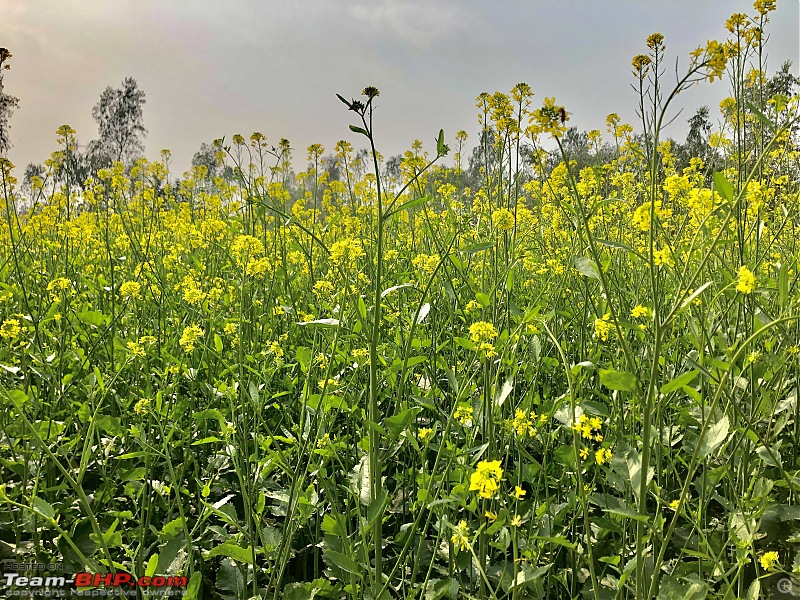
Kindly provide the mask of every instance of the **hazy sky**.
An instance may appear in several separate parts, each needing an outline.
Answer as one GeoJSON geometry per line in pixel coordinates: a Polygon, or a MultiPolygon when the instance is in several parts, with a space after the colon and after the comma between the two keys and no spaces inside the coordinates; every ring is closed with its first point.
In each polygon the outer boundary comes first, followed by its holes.
{"type": "MultiPolygon", "coordinates": [[[[360,148],[362,140],[347,129],[352,117],[334,95],[358,96],[366,84],[380,88],[375,121],[378,149],[387,157],[407,150],[414,139],[421,139],[432,152],[437,131],[443,127],[449,143],[460,128],[470,133],[469,146],[476,144],[477,124],[476,96],[481,92],[507,91],[520,81],[532,85],[535,105],[552,95],[572,113],[570,126],[605,130],[605,115],[614,111],[636,126],[630,60],[634,54],[646,52],[645,37],[658,30],[665,35],[672,83],[676,58],[684,70],[691,50],[711,39],[725,38],[724,21],[734,12],[754,13],[751,0],[323,0],[268,1],[148,0],[0,0],[0,44],[13,52],[12,69],[5,74],[5,91],[21,100],[11,122],[11,158],[21,173],[28,162],[43,162],[56,147],[55,129],[66,122],[76,129],[81,145],[98,136],[90,111],[106,86],[119,87],[124,77],[133,76],[145,93],[146,155],[155,160],[163,147],[173,150],[173,171],[184,172],[202,142],[260,130],[272,143],[287,137],[302,168],[308,145],[321,142],[329,152],[338,140],[347,138],[360,148]]],[[[800,54],[798,0],[780,0],[769,27],[769,72],[789,58],[797,75],[800,54]]],[[[729,94],[727,81],[698,85],[680,97],[686,109],[670,133],[683,140],[686,121],[700,105],[709,104],[715,117],[719,100],[729,94]]]]}

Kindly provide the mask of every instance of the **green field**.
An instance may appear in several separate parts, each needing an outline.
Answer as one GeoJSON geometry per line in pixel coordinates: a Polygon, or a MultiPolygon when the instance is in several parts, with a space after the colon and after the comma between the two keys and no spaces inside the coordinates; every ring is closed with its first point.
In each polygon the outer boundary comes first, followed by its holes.
{"type": "Polygon", "coordinates": [[[752,18],[729,20],[730,41],[710,42],[686,59],[677,83],[662,36],[653,34],[632,64],[643,122],[628,126],[615,115],[581,138],[569,130],[569,106],[535,99],[528,85],[476,98],[481,139],[438,134],[391,163],[380,156],[379,90],[367,87],[358,100],[340,96],[343,137],[325,168],[320,144],[308,148],[308,170],[295,175],[290,143],[237,135],[214,143],[215,176],[202,165],[176,180],[166,151],[159,162],[114,163],[81,182],[68,175],[76,132],[64,125],[45,173],[22,184],[8,159],[0,159],[3,222],[0,240],[0,558],[26,563],[64,563],[65,570],[187,577],[187,598],[416,598],[428,600],[451,598],[759,598],[800,591],[800,410],[797,399],[800,347],[798,95],[760,70],[768,2],[752,18]],[[731,94],[721,105],[724,121],[687,145],[668,140],[662,132],[677,93],[722,77],[731,94]]]}

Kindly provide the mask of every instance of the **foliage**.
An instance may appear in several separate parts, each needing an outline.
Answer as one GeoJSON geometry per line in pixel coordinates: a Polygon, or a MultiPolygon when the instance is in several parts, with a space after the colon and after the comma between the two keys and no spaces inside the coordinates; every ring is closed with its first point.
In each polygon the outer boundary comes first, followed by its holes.
{"type": "MultiPolygon", "coordinates": [[[[11,164],[3,160],[0,172],[5,209],[0,272],[0,541],[0,548],[22,563],[64,561],[69,567],[188,576],[204,598],[755,598],[779,589],[800,570],[800,408],[796,399],[800,361],[797,134],[799,98],[764,97],[762,104],[731,103],[720,130],[706,132],[720,165],[711,171],[697,155],[679,169],[676,149],[659,136],[675,95],[727,71],[736,97],[763,97],[767,79],[740,66],[760,55],[761,36],[772,3],[759,0],[756,17],[737,17],[729,29],[749,45],[713,42],[693,53],[686,73],[670,91],[663,80],[664,38],[654,33],[632,65],[640,99],[641,131],[609,114],[606,131],[570,132],[568,111],[548,97],[536,108],[528,85],[477,97],[483,132],[471,171],[462,131],[455,136],[453,169],[436,164],[450,150],[441,131],[429,151],[418,141],[388,168],[374,146],[375,87],[345,103],[355,121],[349,130],[370,145],[361,154],[343,139],[329,159],[318,143],[308,148],[309,170],[293,175],[289,141],[270,144],[261,133],[214,141],[213,164],[230,169],[230,178],[197,163],[178,185],[169,182],[169,157],[100,169],[77,199],[71,178],[54,185],[55,158],[29,180],[37,202],[22,213],[11,164]],[[560,160],[549,163],[544,141],[559,148],[560,160]]],[[[60,160],[75,152],[75,131],[59,127],[60,160]]]]}

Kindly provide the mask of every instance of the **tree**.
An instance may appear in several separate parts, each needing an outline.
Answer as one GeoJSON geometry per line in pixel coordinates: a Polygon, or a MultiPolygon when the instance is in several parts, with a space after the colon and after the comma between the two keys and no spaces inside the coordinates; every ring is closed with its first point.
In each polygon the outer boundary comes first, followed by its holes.
{"type": "Polygon", "coordinates": [[[204,166],[207,171],[206,178],[210,181],[218,176],[220,168],[216,158],[216,150],[214,146],[206,143],[202,143],[199,150],[194,155],[192,159],[191,164],[193,167],[204,166]]]}
{"type": "Polygon", "coordinates": [[[8,122],[11,115],[19,103],[18,99],[3,92],[4,86],[3,82],[4,70],[10,69],[9,59],[13,56],[7,48],[0,48],[0,155],[4,154],[10,149],[11,145],[9,135],[9,126],[8,122]]]}
{"type": "Polygon", "coordinates": [[[129,76],[123,81],[121,89],[108,88],[102,93],[99,101],[92,110],[92,115],[98,124],[100,150],[109,161],[133,162],[144,150],[143,138],[147,131],[143,124],[142,106],[146,103],[145,93],[139,89],[136,80],[129,76]]]}

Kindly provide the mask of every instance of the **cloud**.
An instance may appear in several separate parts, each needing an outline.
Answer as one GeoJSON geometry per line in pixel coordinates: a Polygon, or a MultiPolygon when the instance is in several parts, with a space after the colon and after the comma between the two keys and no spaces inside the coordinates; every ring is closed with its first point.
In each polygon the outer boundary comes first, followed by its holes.
{"type": "Polygon", "coordinates": [[[469,13],[463,8],[453,3],[440,0],[391,0],[371,1],[357,0],[348,6],[351,16],[382,36],[388,33],[419,50],[428,50],[435,42],[452,37],[468,28],[471,20],[465,16],[469,13]]]}

